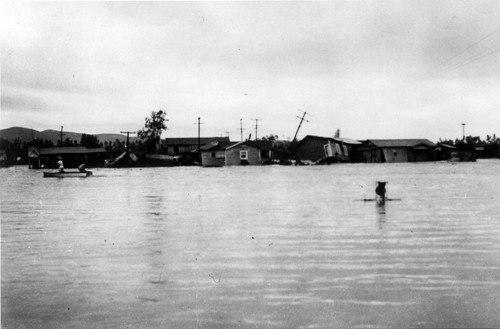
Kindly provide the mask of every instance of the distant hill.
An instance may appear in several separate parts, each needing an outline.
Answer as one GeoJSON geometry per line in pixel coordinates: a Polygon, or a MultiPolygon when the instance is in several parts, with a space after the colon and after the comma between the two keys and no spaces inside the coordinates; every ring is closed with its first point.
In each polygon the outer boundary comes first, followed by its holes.
{"type": "MultiPolygon", "coordinates": [[[[32,129],[20,127],[13,127],[0,130],[0,137],[12,142],[17,139],[19,139],[23,142],[31,142],[34,138],[39,139],[52,141],[55,146],[60,139],[60,131],[54,130],[45,130],[41,132],[32,129]]],[[[122,142],[126,142],[126,135],[117,134],[104,133],[93,135],[97,137],[100,142],[113,142],[117,139],[122,142]]],[[[68,138],[72,141],[80,142],[83,133],[70,132],[68,131],[63,131],[63,141],[68,138]]],[[[136,141],[138,137],[130,137],[130,142],[136,141]]]]}

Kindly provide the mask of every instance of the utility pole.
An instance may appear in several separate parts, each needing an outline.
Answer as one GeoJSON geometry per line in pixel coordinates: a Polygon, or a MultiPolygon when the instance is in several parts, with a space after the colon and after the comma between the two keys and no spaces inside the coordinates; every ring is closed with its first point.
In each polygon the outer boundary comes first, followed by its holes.
{"type": "Polygon", "coordinates": [[[461,123],[462,127],[463,135],[463,141],[465,141],[465,127],[466,123],[461,123]]]}
{"type": "Polygon", "coordinates": [[[201,150],[201,146],[200,131],[200,125],[201,125],[200,121],[200,117],[198,117],[198,152],[199,154],[201,150]]]}
{"type": "Polygon", "coordinates": [[[193,123],[193,124],[197,124],[198,126],[198,154],[200,154],[201,148],[201,144],[200,129],[200,125],[205,123],[201,123],[200,121],[200,117],[197,118],[197,123],[193,123]]]}
{"type": "Polygon", "coordinates": [[[60,137],[60,145],[62,148],[63,144],[63,134],[64,136],[63,130],[63,126],[61,126],[60,137]]]}
{"type": "Polygon", "coordinates": [[[253,119],[251,120],[255,120],[256,124],[255,122],[255,140],[259,139],[258,138],[257,134],[258,130],[258,120],[262,120],[260,119],[253,119]]]}
{"type": "Polygon", "coordinates": [[[122,131],[119,133],[125,133],[127,134],[126,147],[126,152],[128,155],[129,151],[129,135],[130,133],[135,134],[136,134],[136,132],[126,131],[122,131]]]}
{"type": "Polygon", "coordinates": [[[303,113],[302,117],[296,116],[296,117],[300,119],[300,122],[293,139],[292,142],[295,141],[296,141],[297,133],[298,135],[299,129],[300,129],[303,122],[304,121],[309,122],[309,121],[305,119],[306,114],[307,115],[312,116],[306,112],[303,112],[303,113]]]}
{"type": "Polygon", "coordinates": [[[240,131],[241,141],[243,141],[243,132],[242,119],[240,119],[240,131]]]}

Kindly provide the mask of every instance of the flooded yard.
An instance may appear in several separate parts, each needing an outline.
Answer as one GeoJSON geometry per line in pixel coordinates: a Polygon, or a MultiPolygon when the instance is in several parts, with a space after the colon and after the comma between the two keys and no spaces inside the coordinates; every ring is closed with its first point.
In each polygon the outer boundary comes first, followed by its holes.
{"type": "Polygon", "coordinates": [[[500,327],[500,196],[500,161],[486,160],[474,163],[350,164],[310,167],[237,167],[215,168],[176,167],[172,168],[96,169],[90,178],[43,178],[42,172],[20,167],[0,169],[1,191],[1,286],[2,328],[359,328],[500,327]],[[387,181],[388,198],[402,199],[381,206],[360,200],[373,197],[376,180],[387,181]]]}

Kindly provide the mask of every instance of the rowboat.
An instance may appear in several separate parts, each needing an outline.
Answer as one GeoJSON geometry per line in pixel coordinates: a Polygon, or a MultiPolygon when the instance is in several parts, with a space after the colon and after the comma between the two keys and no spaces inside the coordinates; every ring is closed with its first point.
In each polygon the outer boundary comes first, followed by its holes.
{"type": "Polygon", "coordinates": [[[78,171],[66,171],[62,172],[43,172],[43,177],[54,177],[58,178],[75,177],[87,177],[92,175],[92,171],[82,171],[84,172],[78,171]]]}

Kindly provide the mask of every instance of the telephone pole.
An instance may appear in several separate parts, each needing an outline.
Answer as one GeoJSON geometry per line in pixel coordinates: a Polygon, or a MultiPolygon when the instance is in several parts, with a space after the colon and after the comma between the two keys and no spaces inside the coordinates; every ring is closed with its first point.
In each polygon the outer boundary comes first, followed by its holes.
{"type": "Polygon", "coordinates": [[[63,144],[63,134],[64,136],[63,130],[63,126],[61,126],[60,137],[60,145],[62,148],[63,144]]]}
{"type": "Polygon", "coordinates": [[[255,120],[255,140],[259,139],[258,138],[257,131],[258,133],[258,121],[262,119],[253,119],[251,120],[255,120]]]}
{"type": "Polygon", "coordinates": [[[120,133],[125,133],[127,134],[126,147],[126,152],[128,155],[129,151],[129,135],[130,133],[135,134],[136,134],[136,132],[126,131],[120,131],[120,133]]]}
{"type": "Polygon", "coordinates": [[[197,124],[198,126],[198,154],[200,154],[201,148],[201,144],[200,129],[200,125],[205,123],[201,123],[200,121],[200,117],[197,118],[197,123],[193,123],[193,124],[197,124]]]}
{"type": "Polygon", "coordinates": [[[243,132],[242,119],[240,119],[240,131],[241,141],[243,141],[243,132]]]}
{"type": "Polygon", "coordinates": [[[299,129],[300,129],[303,122],[303,121],[310,122],[304,117],[307,115],[312,116],[306,112],[303,112],[303,113],[302,117],[296,116],[296,117],[300,119],[300,122],[293,139],[292,141],[296,141],[297,133],[298,135],[299,129]]]}

